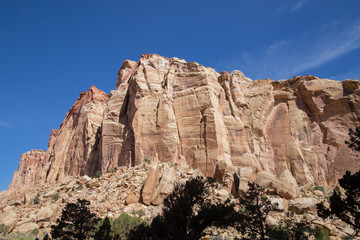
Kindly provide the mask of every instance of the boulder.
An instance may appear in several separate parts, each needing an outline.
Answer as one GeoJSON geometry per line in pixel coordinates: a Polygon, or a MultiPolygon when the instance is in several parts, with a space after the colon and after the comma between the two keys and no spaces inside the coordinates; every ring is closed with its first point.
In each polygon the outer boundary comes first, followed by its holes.
{"type": "Polygon", "coordinates": [[[39,227],[36,223],[28,222],[16,227],[14,231],[20,233],[29,233],[33,230],[35,229],[39,229],[39,227]]]}
{"type": "Polygon", "coordinates": [[[57,204],[50,204],[52,205],[46,206],[41,208],[37,214],[36,218],[36,222],[43,222],[54,221],[59,208],[57,204]]]}
{"type": "Polygon", "coordinates": [[[312,211],[315,212],[316,210],[316,205],[319,201],[315,198],[308,197],[306,198],[298,198],[293,200],[289,202],[289,210],[295,212],[299,214],[301,214],[308,211],[312,211]]]}
{"type": "Polygon", "coordinates": [[[157,205],[161,204],[166,196],[170,194],[173,190],[174,185],[176,178],[176,172],[175,168],[170,167],[166,165],[163,172],[159,185],[155,191],[151,204],[156,205],[157,205]]]}
{"type": "Polygon", "coordinates": [[[135,193],[131,192],[126,198],[125,200],[125,204],[128,205],[133,203],[137,203],[139,200],[139,195],[138,197],[135,193]]]}
{"type": "Polygon", "coordinates": [[[149,166],[149,169],[145,183],[141,193],[142,202],[146,205],[150,205],[150,204],[152,200],[156,189],[159,183],[159,162],[158,158],[155,158],[151,163],[149,166]]]}

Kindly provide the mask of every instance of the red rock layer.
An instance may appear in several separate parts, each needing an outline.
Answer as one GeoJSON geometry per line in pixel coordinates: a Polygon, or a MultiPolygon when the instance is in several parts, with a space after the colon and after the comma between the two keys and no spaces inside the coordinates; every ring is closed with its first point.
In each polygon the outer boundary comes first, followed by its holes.
{"type": "Polygon", "coordinates": [[[360,163],[343,142],[348,138],[348,129],[359,125],[360,103],[359,80],[336,81],[308,76],[279,81],[265,80],[252,81],[238,71],[217,73],[214,69],[176,58],[169,59],[155,54],[144,54],[138,62],[125,61],[119,72],[116,87],[109,99],[107,95],[93,87],[88,92],[84,92],[70,110],[58,131],[53,133],[49,143],[49,147],[41,163],[41,172],[27,172],[22,161],[10,187],[20,182],[24,183],[35,182],[41,179],[51,182],[60,181],[65,175],[92,175],[97,168],[103,171],[120,166],[133,166],[157,155],[161,162],[176,162],[184,158],[191,167],[200,169],[205,175],[221,179],[230,188],[233,182],[240,181],[240,190],[247,181],[257,181],[261,183],[273,183],[273,187],[293,198],[297,193],[296,184],[312,184],[323,185],[332,184],[348,170],[355,171],[359,170],[360,163]]]}

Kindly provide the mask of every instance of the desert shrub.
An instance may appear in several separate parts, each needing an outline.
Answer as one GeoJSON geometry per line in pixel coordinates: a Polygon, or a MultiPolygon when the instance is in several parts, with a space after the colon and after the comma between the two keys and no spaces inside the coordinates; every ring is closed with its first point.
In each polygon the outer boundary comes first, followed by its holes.
{"type": "Polygon", "coordinates": [[[39,204],[40,202],[40,193],[38,192],[35,196],[33,200],[34,205],[35,204],[39,204]]]}
{"type": "Polygon", "coordinates": [[[0,224],[0,231],[1,235],[2,233],[6,234],[9,230],[9,226],[8,226],[4,224],[0,224]]]}
{"type": "Polygon", "coordinates": [[[325,195],[325,190],[323,186],[316,186],[315,185],[314,190],[318,190],[324,193],[325,195]]]}
{"type": "Polygon", "coordinates": [[[30,234],[37,236],[39,232],[39,229],[38,228],[34,228],[31,232],[30,234]]]}
{"type": "Polygon", "coordinates": [[[114,239],[119,239],[123,240],[127,239],[129,234],[131,230],[135,229],[138,225],[142,224],[144,221],[139,218],[129,216],[128,214],[124,213],[123,212],[120,216],[114,219],[111,229],[113,234],[114,239]]]}
{"type": "Polygon", "coordinates": [[[315,228],[315,240],[329,240],[329,233],[322,227],[319,226],[315,228]]]}
{"type": "Polygon", "coordinates": [[[59,198],[59,195],[60,194],[56,193],[52,195],[51,198],[55,203],[59,198]]]}
{"type": "Polygon", "coordinates": [[[102,176],[102,172],[99,170],[97,170],[94,175],[93,178],[100,178],[102,176]]]}
{"type": "Polygon", "coordinates": [[[151,160],[146,158],[145,157],[144,161],[146,164],[150,164],[151,162],[151,160]]]}
{"type": "Polygon", "coordinates": [[[83,185],[81,184],[77,186],[76,189],[79,190],[79,191],[83,189],[83,185]]]}

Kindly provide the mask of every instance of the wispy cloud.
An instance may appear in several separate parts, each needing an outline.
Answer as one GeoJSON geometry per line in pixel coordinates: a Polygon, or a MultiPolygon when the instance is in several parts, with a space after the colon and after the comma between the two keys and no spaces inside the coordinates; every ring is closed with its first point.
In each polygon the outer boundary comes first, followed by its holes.
{"type": "Polygon", "coordinates": [[[4,121],[0,121],[0,127],[12,128],[13,126],[9,123],[4,121]]]}
{"type": "Polygon", "coordinates": [[[276,13],[287,12],[287,11],[291,12],[295,12],[299,10],[304,7],[304,6],[310,2],[310,0],[287,0],[277,8],[276,13]]]}
{"type": "Polygon", "coordinates": [[[299,10],[306,4],[311,0],[299,0],[294,4],[293,4],[290,10],[292,12],[298,11],[299,10]]]}
{"type": "Polygon", "coordinates": [[[360,19],[344,29],[336,22],[324,25],[295,39],[280,40],[267,45],[257,52],[246,52],[239,56],[235,56],[229,60],[224,60],[219,62],[218,67],[230,71],[229,67],[236,68],[244,71],[245,74],[250,73],[250,77],[255,78],[262,78],[269,77],[275,79],[284,78],[288,78],[312,68],[318,67],[328,62],[353,51],[360,48],[360,19]]]}

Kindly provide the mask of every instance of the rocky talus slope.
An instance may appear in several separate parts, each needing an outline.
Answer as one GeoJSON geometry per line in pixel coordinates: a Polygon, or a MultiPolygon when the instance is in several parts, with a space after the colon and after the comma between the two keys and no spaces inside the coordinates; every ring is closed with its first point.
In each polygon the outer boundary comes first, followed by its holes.
{"type": "MultiPolygon", "coordinates": [[[[18,203],[23,207],[36,191],[46,195],[46,189],[61,193],[60,186],[67,186],[66,181],[72,179],[79,185],[86,175],[92,177],[97,170],[104,172],[118,170],[104,186],[100,181],[96,189],[113,191],[119,169],[136,169],[144,165],[145,159],[159,159],[165,167],[170,164],[184,164],[208,177],[214,177],[224,184],[224,189],[235,195],[246,189],[248,180],[274,189],[278,196],[287,201],[302,198],[302,189],[311,189],[315,186],[333,186],[346,170],[354,172],[360,170],[360,159],[347,148],[344,141],[348,139],[348,129],[360,126],[360,97],[359,80],[337,81],[310,76],[296,77],[286,80],[274,81],[269,79],[252,81],[239,71],[217,73],[214,69],[176,58],[168,58],[153,54],[143,54],[138,62],[126,60],[119,71],[115,90],[108,95],[94,87],[82,93],[67,114],[59,129],[51,131],[47,151],[33,150],[23,154],[8,191],[1,193],[5,196],[2,204],[6,205],[18,203]]],[[[139,201],[148,205],[161,203],[164,193],[156,199],[151,196],[157,191],[157,183],[144,185],[143,193],[149,194],[139,201]]],[[[162,181],[161,175],[155,175],[150,178],[162,181]]],[[[87,196],[91,195],[92,188],[86,188],[87,196]]],[[[139,180],[137,189],[145,184],[139,180]]]]}
{"type": "MultiPolygon", "coordinates": [[[[100,217],[116,217],[124,212],[132,216],[150,219],[161,213],[163,199],[171,193],[176,183],[183,183],[191,178],[203,175],[199,169],[192,169],[184,160],[177,163],[164,163],[155,158],[152,162],[147,161],[134,167],[125,166],[104,174],[99,178],[91,178],[87,176],[78,177],[68,176],[56,183],[39,183],[28,188],[26,192],[20,194],[15,191],[4,191],[0,193],[0,224],[4,224],[9,227],[8,232],[15,233],[27,233],[39,228],[39,234],[44,235],[50,232],[51,226],[61,214],[61,211],[67,203],[74,202],[79,198],[85,198],[91,201],[90,209],[100,217]]],[[[351,233],[351,229],[340,222],[324,221],[316,215],[316,204],[332,192],[326,188],[322,191],[310,186],[300,186],[298,198],[290,200],[281,197],[273,191],[269,191],[269,199],[274,203],[278,204],[279,210],[267,218],[267,225],[271,226],[279,224],[290,214],[294,214],[294,218],[298,221],[303,218],[317,226],[321,226],[329,231],[332,239],[341,239],[336,237],[351,233]]],[[[228,192],[224,186],[219,185],[217,189],[213,189],[210,197],[214,201],[224,201],[228,198],[237,203],[237,199],[228,192]]],[[[206,229],[207,237],[220,235],[232,238],[238,233],[230,226],[224,229],[212,228],[206,229]]]]}

